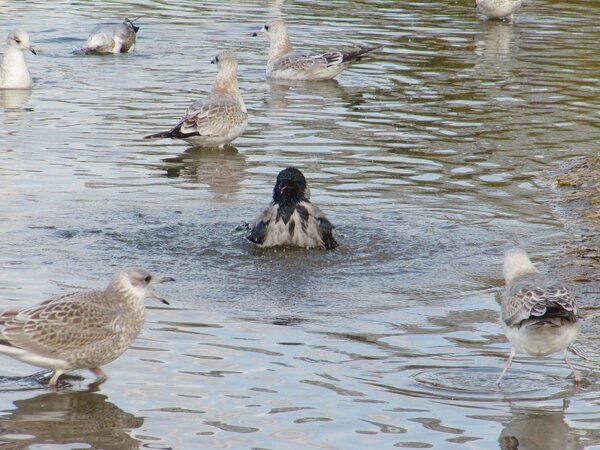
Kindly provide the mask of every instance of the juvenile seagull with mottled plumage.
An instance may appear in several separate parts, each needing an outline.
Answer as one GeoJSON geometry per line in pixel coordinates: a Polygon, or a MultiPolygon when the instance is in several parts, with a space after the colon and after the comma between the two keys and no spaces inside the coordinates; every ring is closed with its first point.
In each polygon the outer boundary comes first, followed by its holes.
{"type": "Polygon", "coordinates": [[[575,382],[581,381],[581,376],[571,364],[567,356],[568,349],[578,336],[580,328],[577,315],[578,311],[575,298],[566,286],[559,282],[544,277],[531,262],[525,251],[521,249],[511,249],[505,253],[503,269],[506,285],[506,290],[501,303],[501,321],[504,332],[512,347],[508,360],[495,384],[499,384],[511,364],[516,353],[524,353],[534,356],[545,356],[559,352],[563,352],[565,363],[571,368],[575,382]]]}
{"type": "Polygon", "coordinates": [[[506,19],[509,21],[513,21],[513,13],[522,6],[523,0],[476,0],[476,8],[487,17],[493,19],[506,19]]]}
{"type": "Polygon", "coordinates": [[[158,277],[140,268],[128,268],[116,274],[105,290],[73,292],[51,298],[35,306],[23,309],[9,309],[0,313],[0,352],[32,365],[53,370],[53,375],[49,381],[51,387],[56,386],[59,377],[66,372],[81,369],[88,369],[100,379],[106,379],[106,375],[100,367],[114,360],[127,350],[140,332],[145,319],[145,298],[155,298],[168,305],[166,300],[158,296],[152,288],[151,284],[175,281],[169,277],[158,277]]]}
{"type": "Polygon", "coordinates": [[[277,19],[266,24],[258,31],[253,33],[253,36],[266,34],[270,42],[270,46],[266,72],[268,77],[279,79],[296,80],[325,80],[334,78],[350,65],[382,46],[360,46],[342,51],[329,51],[322,53],[318,53],[294,50],[289,40],[287,26],[283,20],[277,19]]]}
{"type": "Polygon", "coordinates": [[[185,115],[171,130],[146,136],[145,138],[176,138],[183,139],[196,146],[207,147],[221,147],[239,137],[246,129],[248,122],[248,114],[243,100],[238,88],[237,73],[238,64],[235,56],[232,52],[225,51],[216,56],[211,62],[217,64],[218,72],[209,96],[194,103],[189,107],[185,115]]]}
{"type": "Polygon", "coordinates": [[[101,24],[96,26],[92,31],[85,44],[81,49],[84,53],[101,54],[108,54],[129,53],[134,50],[137,38],[137,33],[140,28],[132,23],[137,19],[131,20],[125,18],[123,22],[119,24],[101,24]]]}
{"type": "Polygon", "coordinates": [[[333,226],[321,210],[310,202],[310,192],[305,177],[299,169],[289,167],[283,170],[278,174],[273,192],[273,201],[257,218],[247,238],[252,242],[262,247],[287,246],[309,248],[333,249],[338,245],[333,235],[333,226]]]}

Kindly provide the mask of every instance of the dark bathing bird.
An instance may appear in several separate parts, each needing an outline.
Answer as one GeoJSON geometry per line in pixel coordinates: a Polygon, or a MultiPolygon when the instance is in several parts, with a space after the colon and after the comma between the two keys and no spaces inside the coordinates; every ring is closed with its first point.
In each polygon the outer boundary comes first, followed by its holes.
{"type": "Polygon", "coordinates": [[[210,62],[217,65],[218,73],[208,97],[197,101],[190,105],[183,118],[170,130],[145,136],[145,139],[158,138],[175,138],[184,139],[192,145],[200,147],[222,147],[237,138],[245,131],[248,123],[248,115],[245,105],[238,88],[237,74],[238,64],[235,55],[227,51],[223,51],[210,62]]]}
{"type": "Polygon", "coordinates": [[[114,276],[105,290],[73,292],[51,298],[35,306],[22,309],[9,309],[0,313],[0,352],[32,365],[54,370],[48,385],[55,387],[60,376],[66,372],[81,369],[88,369],[101,380],[108,378],[100,367],[116,359],[129,348],[141,330],[145,319],[145,298],[154,298],[168,305],[167,301],[156,294],[152,288],[151,284],[175,281],[169,277],[158,277],[140,268],[127,268],[114,276]]]}
{"type": "Polygon", "coordinates": [[[506,290],[501,301],[501,322],[504,332],[512,347],[508,360],[496,383],[499,385],[504,375],[512,363],[514,357],[518,352],[536,356],[546,356],[562,351],[566,363],[572,371],[575,382],[581,381],[581,376],[570,363],[567,354],[569,346],[578,336],[580,329],[577,316],[578,312],[575,298],[565,285],[557,281],[544,277],[531,262],[525,251],[517,248],[506,251],[503,268],[506,285],[506,290]]]}
{"type": "Polygon", "coordinates": [[[108,54],[129,53],[134,50],[137,38],[138,26],[134,25],[136,19],[132,20],[125,18],[121,24],[101,24],[96,26],[92,31],[85,44],[81,49],[84,53],[103,54],[108,54]]]}
{"type": "Polygon", "coordinates": [[[300,170],[291,167],[283,170],[278,174],[273,191],[273,201],[257,218],[247,238],[252,242],[262,247],[287,246],[308,248],[332,249],[336,247],[337,243],[333,235],[333,226],[321,210],[310,202],[310,192],[305,178],[300,170]]]}
{"type": "Polygon", "coordinates": [[[289,40],[287,26],[283,20],[277,19],[266,24],[258,31],[251,35],[256,36],[265,34],[269,38],[270,46],[266,72],[268,77],[279,79],[296,80],[321,80],[332,79],[353,63],[368,55],[369,53],[383,46],[356,46],[347,50],[335,50],[319,53],[304,51],[294,51],[289,40]]]}

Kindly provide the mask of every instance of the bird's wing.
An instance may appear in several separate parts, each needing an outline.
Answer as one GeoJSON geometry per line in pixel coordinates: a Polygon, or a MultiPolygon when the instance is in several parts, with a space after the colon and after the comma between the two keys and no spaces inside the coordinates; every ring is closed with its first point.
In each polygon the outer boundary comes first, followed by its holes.
{"type": "Polygon", "coordinates": [[[326,68],[328,63],[324,55],[305,52],[300,52],[294,51],[282,56],[273,65],[273,71],[283,71],[308,72],[326,68]]]}
{"type": "Polygon", "coordinates": [[[284,55],[275,62],[272,71],[285,71],[315,73],[335,67],[349,64],[349,63],[360,59],[375,50],[381,48],[381,46],[369,46],[362,45],[339,51],[333,50],[322,53],[312,53],[308,52],[294,51],[284,55]]]}
{"type": "Polygon", "coordinates": [[[277,206],[272,202],[256,219],[252,228],[247,236],[247,239],[252,242],[260,245],[264,242],[269,224],[277,214],[277,206]]]}
{"type": "Polygon", "coordinates": [[[93,298],[100,292],[80,292],[52,298],[38,305],[25,309],[4,311],[0,317],[2,324],[2,339],[8,344],[47,357],[56,358],[64,352],[85,347],[113,337],[120,331],[117,325],[118,314],[115,310],[104,306],[93,298]]]}
{"type": "Polygon", "coordinates": [[[182,135],[191,136],[196,135],[217,137],[226,135],[231,129],[241,125],[247,121],[247,112],[243,111],[238,102],[228,97],[219,99],[209,96],[207,99],[198,101],[191,105],[187,110],[186,114],[174,128],[173,131],[179,131],[182,135]]]}
{"type": "Polygon", "coordinates": [[[307,201],[305,201],[297,208],[303,220],[308,221],[309,217],[311,217],[315,219],[318,226],[318,232],[325,248],[329,250],[337,247],[337,242],[333,235],[333,230],[335,227],[327,218],[322,210],[317,206],[307,201]],[[304,212],[300,209],[304,209],[304,212]]]}
{"type": "Polygon", "coordinates": [[[509,288],[502,303],[502,318],[507,325],[515,325],[526,319],[545,316],[549,308],[558,308],[566,315],[576,316],[578,311],[575,298],[568,288],[561,284],[555,283],[543,285],[528,281],[524,281],[516,283],[509,288]]]}

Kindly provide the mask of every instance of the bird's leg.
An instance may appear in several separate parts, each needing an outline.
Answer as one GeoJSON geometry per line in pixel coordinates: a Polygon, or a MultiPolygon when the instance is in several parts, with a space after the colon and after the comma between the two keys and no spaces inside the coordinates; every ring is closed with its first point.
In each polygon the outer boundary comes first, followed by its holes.
{"type": "Polygon", "coordinates": [[[49,387],[56,388],[58,379],[58,378],[65,372],[60,370],[55,370],[53,375],[50,379],[48,385],[49,383],[49,387]]]}
{"type": "Polygon", "coordinates": [[[575,383],[578,383],[582,381],[582,377],[578,371],[573,367],[567,355],[568,349],[565,349],[563,352],[565,362],[572,371],[573,376],[575,383]]]}
{"type": "Polygon", "coordinates": [[[101,381],[101,382],[105,381],[108,377],[107,375],[101,368],[97,367],[95,367],[88,369],[97,377],[97,381],[101,381]]]}
{"type": "Polygon", "coordinates": [[[496,381],[496,385],[500,385],[500,383],[502,379],[506,372],[512,364],[513,359],[516,354],[515,350],[513,349],[512,348],[508,359],[505,366],[500,375],[496,381]]]}

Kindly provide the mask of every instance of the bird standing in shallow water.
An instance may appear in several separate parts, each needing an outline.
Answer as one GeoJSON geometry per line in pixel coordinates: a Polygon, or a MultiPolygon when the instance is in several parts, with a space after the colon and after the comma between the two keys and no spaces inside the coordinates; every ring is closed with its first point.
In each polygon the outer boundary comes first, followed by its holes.
{"type": "Polygon", "coordinates": [[[0,352],[35,366],[51,369],[55,372],[48,383],[52,387],[56,386],[58,378],[66,372],[81,369],[88,369],[101,379],[107,379],[100,367],[114,360],[129,348],[141,330],[145,317],[144,298],[155,298],[168,305],[168,302],[156,294],[150,286],[155,283],[174,281],[171,277],[160,278],[140,268],[128,268],[118,273],[113,277],[106,290],[75,292],[53,297],[35,306],[23,309],[10,309],[0,313],[0,352]]]}
{"type": "Polygon", "coordinates": [[[156,138],[176,138],[183,139],[196,146],[207,147],[221,147],[239,137],[246,129],[248,122],[248,115],[245,105],[238,88],[237,73],[238,64],[234,53],[225,51],[216,56],[211,62],[217,64],[218,73],[208,97],[197,101],[190,106],[181,120],[171,130],[146,136],[145,139],[156,138]]]}
{"type": "Polygon", "coordinates": [[[575,381],[581,381],[581,376],[570,363],[567,354],[569,346],[577,338],[580,328],[577,316],[578,311],[575,298],[563,284],[546,278],[535,268],[524,250],[520,249],[511,249],[505,253],[503,270],[506,284],[506,290],[501,303],[501,319],[504,332],[512,347],[508,361],[495,384],[499,384],[511,364],[516,353],[524,353],[534,356],[544,356],[559,352],[563,352],[564,360],[571,370],[575,381]]]}
{"type": "Polygon", "coordinates": [[[102,54],[108,54],[129,53],[134,50],[137,38],[137,34],[139,27],[135,26],[133,22],[138,19],[130,20],[125,18],[122,24],[101,24],[96,26],[92,31],[85,44],[81,50],[85,53],[102,54]]]}
{"type": "Polygon", "coordinates": [[[486,16],[492,19],[501,19],[505,18],[509,21],[513,21],[513,13],[522,6],[522,0],[476,0],[476,8],[486,16]]]}
{"type": "Polygon", "coordinates": [[[23,51],[28,50],[35,55],[36,53],[31,44],[29,36],[27,32],[23,30],[16,30],[9,33],[7,40],[8,47],[4,54],[0,68],[0,89],[30,89],[32,86],[32,80],[23,51]]]}
{"type": "Polygon", "coordinates": [[[295,168],[287,168],[278,174],[273,193],[273,201],[256,220],[247,238],[252,242],[262,247],[287,246],[310,248],[333,249],[338,245],[333,235],[333,226],[321,210],[310,202],[310,192],[304,176],[301,171],[295,168]]]}
{"type": "Polygon", "coordinates": [[[280,79],[295,80],[321,80],[332,79],[353,63],[364,57],[382,46],[359,46],[343,51],[329,51],[322,53],[317,53],[302,51],[294,51],[289,40],[287,26],[283,20],[277,19],[266,24],[258,31],[251,34],[255,36],[266,34],[270,42],[270,46],[266,72],[268,77],[280,79]]]}

